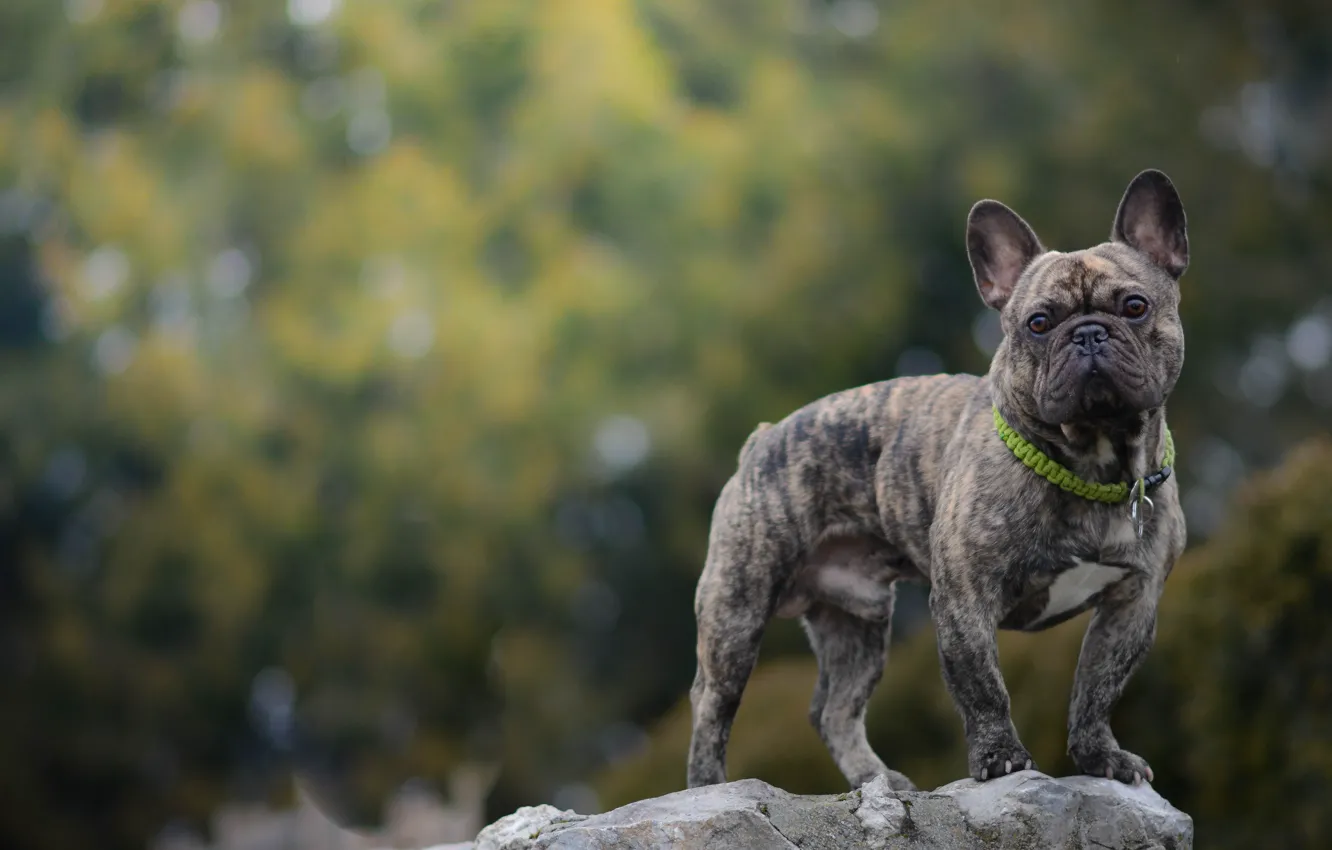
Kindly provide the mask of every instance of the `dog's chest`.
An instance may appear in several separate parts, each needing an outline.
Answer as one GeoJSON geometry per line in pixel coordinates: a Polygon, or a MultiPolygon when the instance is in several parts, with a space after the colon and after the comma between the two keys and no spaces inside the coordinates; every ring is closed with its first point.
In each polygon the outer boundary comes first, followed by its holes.
{"type": "Polygon", "coordinates": [[[1128,568],[1075,558],[1072,565],[1050,577],[1044,576],[1031,584],[1018,602],[1009,612],[1001,623],[1002,629],[1039,630],[1058,624],[1083,611],[1107,588],[1126,577],[1129,572],[1128,568]]]}
{"type": "Polygon", "coordinates": [[[1010,592],[1010,609],[1001,622],[1001,628],[1035,631],[1053,626],[1079,614],[1095,603],[1105,590],[1128,576],[1132,570],[1128,565],[1135,562],[1140,541],[1127,516],[1100,516],[1082,518],[1066,526],[1063,546],[1037,557],[1028,569],[1022,571],[1022,580],[1010,592]]]}
{"type": "Polygon", "coordinates": [[[1045,592],[1046,603],[1037,622],[1046,621],[1080,608],[1107,587],[1122,578],[1127,572],[1126,568],[1085,561],[1077,561],[1073,567],[1058,574],[1045,592]]]}

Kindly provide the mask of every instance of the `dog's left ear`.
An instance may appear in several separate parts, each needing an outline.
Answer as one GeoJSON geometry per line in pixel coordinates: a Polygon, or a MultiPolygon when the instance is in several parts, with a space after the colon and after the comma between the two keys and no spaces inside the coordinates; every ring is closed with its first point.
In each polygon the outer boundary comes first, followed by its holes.
{"type": "Polygon", "coordinates": [[[1112,233],[1113,241],[1124,243],[1142,252],[1155,264],[1177,279],[1185,272],[1189,263],[1189,251],[1186,218],[1181,199],[1169,178],[1159,170],[1150,169],[1142,172],[1130,183],[1120,203],[1115,218],[1112,233]]]}

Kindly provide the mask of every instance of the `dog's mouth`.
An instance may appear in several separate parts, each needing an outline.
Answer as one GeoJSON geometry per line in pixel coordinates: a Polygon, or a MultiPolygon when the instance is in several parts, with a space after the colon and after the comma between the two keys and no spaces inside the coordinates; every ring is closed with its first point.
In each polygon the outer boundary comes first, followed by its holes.
{"type": "Polygon", "coordinates": [[[1099,355],[1067,357],[1052,366],[1050,377],[1040,403],[1043,418],[1052,423],[1072,423],[1081,422],[1098,423],[1130,417],[1159,403],[1146,378],[1121,360],[1099,355]]]}
{"type": "Polygon", "coordinates": [[[1115,417],[1125,413],[1126,404],[1117,389],[1114,380],[1104,372],[1092,368],[1084,379],[1081,390],[1077,397],[1079,412],[1082,418],[1097,419],[1115,417]]]}

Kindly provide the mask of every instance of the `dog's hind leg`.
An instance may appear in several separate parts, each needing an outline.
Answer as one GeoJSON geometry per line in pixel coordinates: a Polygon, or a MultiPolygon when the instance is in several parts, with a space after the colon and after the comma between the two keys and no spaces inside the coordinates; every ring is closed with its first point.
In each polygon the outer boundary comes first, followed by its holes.
{"type": "Polygon", "coordinates": [[[698,585],[695,601],[698,635],[698,667],[691,693],[693,728],[688,761],[687,781],[690,788],[726,782],[725,760],[730,731],[745,686],[756,663],[762,637],[773,607],[772,572],[767,565],[738,560],[738,556],[755,554],[750,547],[733,547],[722,542],[710,546],[708,561],[698,585]]]}
{"type": "Polygon", "coordinates": [[[881,774],[886,776],[891,786],[898,790],[914,790],[914,786],[904,775],[889,769],[870,747],[866,736],[865,715],[867,704],[883,673],[891,631],[891,596],[885,619],[870,620],[855,616],[827,603],[820,603],[811,608],[802,621],[818,661],[819,677],[810,711],[810,720],[827,746],[839,768],[854,789],[881,774]]]}

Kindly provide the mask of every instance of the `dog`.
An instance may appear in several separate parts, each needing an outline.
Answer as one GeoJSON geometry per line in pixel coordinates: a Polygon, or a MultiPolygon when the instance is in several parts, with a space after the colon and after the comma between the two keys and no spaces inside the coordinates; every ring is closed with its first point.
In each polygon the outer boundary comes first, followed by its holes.
{"type": "Polygon", "coordinates": [[[827,396],[753,432],[740,452],[737,470],[721,491],[712,517],[706,561],[695,594],[698,669],[691,691],[692,733],[687,772],[689,788],[724,782],[729,731],[771,617],[800,618],[819,664],[810,720],[853,789],[882,774],[894,789],[913,790],[910,779],[886,766],[865,738],[864,710],[886,663],[897,580],[927,582],[943,677],[965,729],[970,777],[982,781],[1036,766],[1014,727],[996,652],[996,629],[1041,631],[1093,608],[1078,662],[1069,713],[1068,751],[1081,772],[1134,784],[1154,778],[1147,761],[1121,747],[1109,726],[1110,712],[1153,642],[1159,596],[1186,539],[1164,406],[1183,368],[1184,340],[1179,314],[1179,281],[1190,261],[1186,219],[1180,196],[1165,173],[1147,169],[1130,182],[1115,212],[1110,241],[1068,254],[1046,249],[1022,217],[998,201],[980,200],[967,216],[966,247],[981,299],[1000,313],[1003,335],[986,376],[946,375],[898,378],[827,396]]]}

